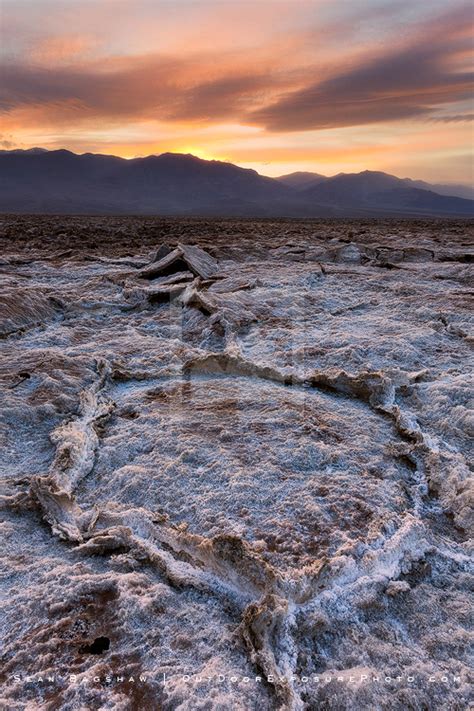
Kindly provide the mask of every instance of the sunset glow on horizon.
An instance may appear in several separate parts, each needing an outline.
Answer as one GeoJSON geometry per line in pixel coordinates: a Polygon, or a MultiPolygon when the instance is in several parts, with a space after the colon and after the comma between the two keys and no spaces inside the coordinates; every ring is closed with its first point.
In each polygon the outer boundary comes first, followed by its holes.
{"type": "Polygon", "coordinates": [[[171,151],[231,162],[274,176],[299,170],[332,174],[370,169],[435,182],[473,182],[472,30],[473,5],[462,0],[353,0],[259,0],[255,2],[186,0],[3,0],[0,11],[2,60],[0,145],[3,149],[35,147],[112,154],[128,158],[171,151]]]}

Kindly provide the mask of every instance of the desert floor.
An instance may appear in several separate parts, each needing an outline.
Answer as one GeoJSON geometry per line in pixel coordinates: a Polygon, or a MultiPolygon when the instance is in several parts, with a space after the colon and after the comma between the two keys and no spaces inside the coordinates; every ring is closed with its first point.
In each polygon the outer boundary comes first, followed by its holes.
{"type": "Polygon", "coordinates": [[[472,405],[472,225],[459,221],[307,221],[1,216],[0,221],[0,435],[2,488],[3,708],[30,711],[37,709],[295,710],[344,711],[468,709],[470,588],[468,534],[473,522],[468,461],[474,428],[472,405]]]}

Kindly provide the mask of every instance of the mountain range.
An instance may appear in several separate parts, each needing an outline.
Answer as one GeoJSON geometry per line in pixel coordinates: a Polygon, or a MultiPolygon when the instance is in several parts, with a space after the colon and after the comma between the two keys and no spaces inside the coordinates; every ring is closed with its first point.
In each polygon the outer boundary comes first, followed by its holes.
{"type": "MultiPolygon", "coordinates": [[[[399,179],[406,187],[417,188],[434,192],[441,195],[454,196],[472,200],[474,199],[474,186],[458,184],[433,184],[420,180],[413,180],[409,178],[399,179]]],[[[315,185],[332,178],[313,172],[296,172],[276,178],[281,182],[299,190],[301,190],[315,185]]],[[[334,177],[339,177],[346,174],[341,173],[334,177]]],[[[372,171],[363,171],[369,173],[372,171]]],[[[364,175],[362,173],[357,175],[364,175]]]]}
{"type": "Polygon", "coordinates": [[[474,200],[466,198],[474,193],[466,186],[452,186],[452,194],[447,194],[451,186],[430,184],[372,171],[328,177],[314,173],[300,172],[276,178],[270,178],[226,162],[203,160],[188,154],[167,153],[129,160],[114,156],[88,153],[79,155],[66,150],[49,151],[36,148],[28,150],[0,151],[0,211],[6,213],[136,214],[269,217],[278,216],[298,217],[427,216],[474,216],[474,200]]]}

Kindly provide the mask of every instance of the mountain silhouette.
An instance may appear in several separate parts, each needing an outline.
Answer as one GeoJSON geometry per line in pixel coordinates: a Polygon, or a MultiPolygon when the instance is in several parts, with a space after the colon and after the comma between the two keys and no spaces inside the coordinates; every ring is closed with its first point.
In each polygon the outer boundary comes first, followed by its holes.
{"type": "Polygon", "coordinates": [[[299,190],[309,187],[311,185],[315,185],[328,179],[327,176],[312,172],[299,171],[280,176],[276,178],[279,182],[299,190]]]}
{"type": "MultiPolygon", "coordinates": [[[[404,178],[400,181],[407,187],[417,188],[434,192],[438,194],[453,197],[460,197],[471,200],[474,199],[474,186],[458,184],[439,184],[437,183],[433,184],[420,180],[413,180],[409,178],[404,178]]],[[[348,174],[342,173],[335,176],[328,177],[314,172],[295,172],[289,174],[283,175],[276,178],[278,181],[291,186],[301,191],[305,189],[331,179],[333,177],[339,177],[348,174]]],[[[364,172],[357,174],[363,176],[364,172]]],[[[370,171],[365,171],[365,173],[370,173],[370,171]]],[[[388,175],[383,172],[382,175],[388,175]]]]}
{"type": "Polygon", "coordinates": [[[416,187],[412,181],[404,180],[379,172],[367,171],[357,174],[341,174],[332,178],[306,173],[274,179],[226,162],[203,160],[188,154],[167,153],[129,160],[113,156],[88,153],[80,155],[64,150],[32,149],[28,150],[0,151],[0,212],[15,213],[139,214],[269,217],[280,216],[299,217],[411,215],[474,216],[474,201],[445,195],[416,187]]]}
{"type": "Polygon", "coordinates": [[[344,206],[347,211],[352,209],[371,213],[375,210],[387,214],[467,215],[474,214],[474,201],[452,196],[441,195],[433,191],[410,186],[409,181],[378,171],[365,171],[355,174],[342,174],[314,183],[299,192],[305,200],[329,206],[344,206]]]}

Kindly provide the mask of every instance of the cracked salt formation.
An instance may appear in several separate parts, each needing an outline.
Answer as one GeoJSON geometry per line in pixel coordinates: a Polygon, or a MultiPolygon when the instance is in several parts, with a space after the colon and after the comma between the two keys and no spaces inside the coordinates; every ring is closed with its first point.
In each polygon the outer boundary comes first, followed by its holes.
{"type": "Polygon", "coordinates": [[[93,218],[4,218],[2,230],[9,241],[1,266],[4,278],[0,372],[1,382],[2,503],[6,605],[3,625],[5,682],[2,703],[5,708],[323,709],[468,708],[469,691],[470,533],[473,521],[469,449],[472,436],[471,386],[470,225],[460,222],[259,222],[93,218]],[[105,676],[124,672],[129,676],[148,675],[148,683],[104,682],[105,676]],[[48,684],[23,679],[38,672],[63,678],[48,684]]]}
{"type": "Polygon", "coordinates": [[[214,275],[218,268],[216,260],[203,250],[196,246],[178,244],[178,246],[173,250],[166,246],[162,245],[156,254],[152,264],[145,268],[140,272],[140,276],[147,279],[152,279],[185,270],[190,270],[194,275],[205,279],[214,275]]]}

